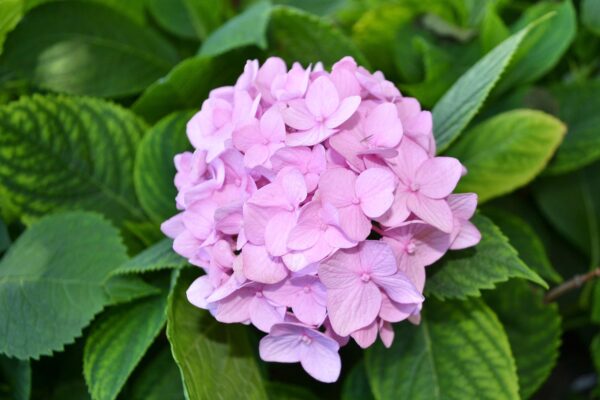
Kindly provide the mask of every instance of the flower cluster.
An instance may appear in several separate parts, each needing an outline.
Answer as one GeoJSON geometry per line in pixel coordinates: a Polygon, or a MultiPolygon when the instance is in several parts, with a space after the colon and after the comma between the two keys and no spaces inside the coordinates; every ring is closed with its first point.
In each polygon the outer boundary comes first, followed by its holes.
{"type": "Polygon", "coordinates": [[[320,63],[306,69],[296,63],[289,70],[280,58],[268,58],[261,67],[257,61],[248,61],[235,86],[214,89],[199,111],[188,123],[187,134],[195,150],[175,156],[178,214],[162,224],[163,233],[174,239],[173,249],[206,272],[191,285],[187,293],[190,303],[210,311],[219,322],[251,324],[269,334],[260,341],[260,355],[266,361],[299,362],[311,376],[325,382],[336,381],[342,364],[337,350],[352,338],[362,348],[368,347],[379,337],[389,347],[395,335],[391,324],[407,319],[418,324],[426,269],[448,250],[476,245],[481,235],[469,221],[476,208],[476,194],[451,194],[465,169],[456,158],[436,157],[431,114],[422,110],[417,100],[404,96],[379,72],[371,74],[349,57],[339,60],[328,73],[320,63]]]}

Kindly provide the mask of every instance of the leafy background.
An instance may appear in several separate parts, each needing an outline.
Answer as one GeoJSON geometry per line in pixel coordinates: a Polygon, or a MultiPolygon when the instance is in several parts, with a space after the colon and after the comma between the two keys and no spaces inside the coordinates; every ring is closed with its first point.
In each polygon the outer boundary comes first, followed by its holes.
{"type": "Polygon", "coordinates": [[[591,279],[550,304],[544,300],[549,288],[600,267],[600,0],[331,0],[224,1],[220,0],[0,0],[0,332],[0,399],[291,399],[587,399],[599,396],[597,371],[600,367],[600,283],[591,279]],[[469,170],[458,190],[478,192],[482,204],[474,221],[484,235],[478,248],[453,253],[428,270],[427,303],[420,326],[399,323],[391,350],[379,344],[363,352],[353,345],[342,350],[344,368],[339,383],[330,386],[312,381],[297,365],[267,365],[256,358],[257,332],[249,327],[217,324],[207,313],[188,304],[183,291],[197,272],[171,251],[171,242],[160,235],[159,223],[175,212],[172,156],[188,148],[184,125],[213,87],[232,83],[247,58],[266,59],[270,54],[307,64],[321,60],[327,65],[348,54],[370,69],[382,71],[406,93],[433,111],[439,153],[460,157],[469,170]]]}

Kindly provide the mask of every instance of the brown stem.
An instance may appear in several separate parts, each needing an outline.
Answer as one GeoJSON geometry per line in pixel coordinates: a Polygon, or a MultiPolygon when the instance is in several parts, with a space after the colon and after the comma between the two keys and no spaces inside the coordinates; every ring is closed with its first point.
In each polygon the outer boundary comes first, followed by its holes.
{"type": "Polygon", "coordinates": [[[555,300],[564,294],[580,287],[585,283],[597,277],[600,277],[600,267],[582,275],[576,275],[572,278],[556,287],[552,289],[545,295],[544,300],[545,303],[549,303],[555,300]]]}

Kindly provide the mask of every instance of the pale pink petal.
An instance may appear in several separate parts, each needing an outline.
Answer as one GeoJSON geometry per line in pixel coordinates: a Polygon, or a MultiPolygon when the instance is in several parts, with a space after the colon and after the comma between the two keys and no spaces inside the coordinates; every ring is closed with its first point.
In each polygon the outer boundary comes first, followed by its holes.
{"type": "Polygon", "coordinates": [[[410,214],[407,204],[407,200],[409,196],[409,192],[402,190],[402,187],[398,187],[394,195],[394,200],[389,210],[380,217],[375,219],[383,225],[389,227],[394,227],[399,225],[406,221],[410,214]]]}
{"type": "Polygon", "coordinates": [[[379,330],[379,334],[381,339],[383,343],[386,348],[390,348],[393,342],[395,334],[393,327],[389,322],[383,322],[379,330]]]}
{"type": "Polygon", "coordinates": [[[360,206],[356,205],[351,205],[346,207],[338,209],[340,220],[340,226],[342,230],[348,238],[354,241],[361,241],[366,239],[370,233],[372,226],[370,221],[364,214],[360,206]]]}
{"type": "Polygon", "coordinates": [[[382,295],[382,305],[379,313],[379,317],[384,320],[395,323],[402,321],[408,318],[415,310],[415,304],[402,304],[394,302],[384,293],[382,295]]]}
{"type": "Polygon", "coordinates": [[[290,334],[281,334],[277,336],[269,335],[266,336],[261,339],[259,345],[259,351],[261,359],[265,361],[287,363],[299,362],[301,345],[300,337],[295,332],[290,334]]]}
{"type": "Polygon", "coordinates": [[[320,212],[320,205],[316,202],[311,202],[304,206],[300,212],[297,224],[290,232],[287,242],[287,246],[293,250],[304,250],[313,246],[320,239],[321,233],[321,222],[319,214],[320,212]]]}
{"type": "Polygon", "coordinates": [[[265,231],[267,223],[273,214],[272,209],[259,207],[246,203],[243,208],[243,229],[247,240],[256,245],[260,245],[264,244],[265,231]]]}
{"type": "Polygon", "coordinates": [[[365,121],[365,132],[367,137],[373,137],[370,142],[380,147],[392,148],[399,144],[403,134],[403,128],[396,107],[393,103],[386,102],[379,105],[372,110],[368,115],[365,121]]]}
{"type": "Polygon", "coordinates": [[[248,168],[253,168],[260,165],[264,164],[269,158],[270,152],[269,147],[263,144],[258,144],[250,147],[246,152],[244,156],[244,165],[248,168]]]}
{"type": "Polygon", "coordinates": [[[396,274],[389,276],[377,276],[373,275],[372,279],[378,286],[385,290],[386,294],[394,301],[401,304],[417,304],[422,303],[424,299],[420,292],[417,290],[409,279],[403,272],[397,272],[396,274]]]}
{"type": "Polygon", "coordinates": [[[341,370],[341,360],[338,352],[339,346],[336,341],[318,332],[320,336],[312,338],[312,342],[301,350],[301,365],[309,375],[318,380],[325,383],[331,383],[338,380],[341,370]]]}
{"type": "Polygon", "coordinates": [[[413,181],[418,185],[420,193],[428,197],[439,199],[443,198],[449,195],[456,186],[461,176],[462,170],[462,166],[457,159],[449,157],[435,157],[424,162],[419,168],[413,181]]]}
{"type": "Polygon", "coordinates": [[[379,312],[381,305],[381,293],[378,287],[372,282],[365,282],[358,280],[356,284],[343,289],[332,289],[328,287],[327,311],[332,326],[336,333],[342,336],[346,336],[357,330],[366,326],[373,322],[376,318],[379,312]]]}
{"type": "Polygon", "coordinates": [[[403,138],[398,149],[399,153],[395,158],[388,160],[391,169],[407,184],[412,181],[419,168],[429,157],[427,153],[424,149],[409,138],[403,136],[403,138]]]}
{"type": "Polygon", "coordinates": [[[172,239],[176,238],[180,234],[185,230],[185,227],[182,220],[182,214],[180,213],[172,217],[161,224],[161,231],[168,237],[172,239]]]}
{"type": "Polygon", "coordinates": [[[232,135],[233,144],[238,150],[246,152],[250,147],[263,142],[263,137],[260,132],[258,121],[254,121],[254,122],[245,126],[234,131],[232,135]]]}
{"type": "Polygon", "coordinates": [[[339,107],[334,113],[329,116],[325,122],[325,126],[332,129],[336,128],[342,124],[350,118],[356,111],[361,101],[361,96],[352,96],[344,99],[339,106],[339,107]]]}
{"type": "Polygon", "coordinates": [[[432,199],[421,194],[417,194],[408,197],[407,204],[409,209],[416,215],[424,221],[429,223],[444,232],[451,233],[453,228],[453,218],[451,210],[446,201],[442,199],[432,199]]]}
{"type": "Polygon", "coordinates": [[[326,118],[333,114],[337,110],[340,103],[339,100],[339,96],[335,87],[329,78],[325,76],[321,76],[309,85],[305,98],[306,106],[314,117],[326,118]]]}
{"type": "Polygon", "coordinates": [[[477,205],[478,196],[474,193],[461,193],[459,194],[452,194],[448,196],[447,200],[450,207],[453,213],[457,218],[465,220],[469,219],[474,215],[477,205]]]}
{"type": "Polygon", "coordinates": [[[289,168],[284,168],[278,173],[276,181],[282,188],[282,196],[287,200],[289,205],[296,207],[301,202],[305,200],[307,195],[307,189],[303,174],[296,168],[291,167],[289,168]]]}
{"type": "Polygon", "coordinates": [[[334,67],[330,76],[331,81],[333,82],[339,94],[340,98],[345,98],[351,96],[356,96],[360,95],[361,89],[360,85],[354,75],[354,72],[348,69],[344,68],[336,68],[334,67]]]}
{"type": "Polygon", "coordinates": [[[283,119],[281,113],[277,107],[272,107],[264,113],[260,120],[260,130],[263,137],[267,139],[271,142],[279,142],[284,140],[285,136],[285,127],[283,119]]]}
{"type": "Polygon", "coordinates": [[[289,107],[282,111],[283,117],[285,124],[295,129],[302,130],[308,130],[315,126],[316,124],[314,117],[306,107],[304,101],[299,100],[289,102],[289,107]]]}
{"type": "Polygon", "coordinates": [[[351,336],[356,342],[363,349],[367,348],[373,344],[377,338],[378,330],[378,321],[376,320],[367,326],[359,329],[351,333],[351,336]]]}
{"type": "Polygon", "coordinates": [[[350,248],[356,246],[357,242],[349,239],[338,227],[333,226],[329,226],[325,231],[323,237],[324,241],[330,246],[334,248],[339,248],[343,249],[350,248]]]}
{"type": "Polygon", "coordinates": [[[321,175],[319,183],[319,192],[323,200],[338,208],[347,206],[352,204],[355,197],[355,185],[357,177],[354,173],[346,169],[340,168],[334,168],[326,171],[321,175]]]}
{"type": "Polygon", "coordinates": [[[321,281],[328,289],[345,289],[353,286],[357,286],[360,282],[360,275],[364,272],[360,263],[360,258],[357,247],[352,249],[338,251],[332,256],[321,264],[318,270],[318,274],[321,281]]]}
{"type": "Polygon", "coordinates": [[[218,306],[216,310],[215,317],[219,322],[230,323],[244,323],[250,320],[250,316],[249,308],[251,300],[254,298],[256,290],[249,287],[243,287],[218,302],[218,306]]]}
{"type": "Polygon", "coordinates": [[[364,271],[370,274],[373,279],[392,275],[397,272],[397,266],[394,254],[389,244],[383,241],[372,240],[368,240],[360,244],[358,252],[361,264],[364,271]]]}
{"type": "Polygon", "coordinates": [[[295,302],[292,307],[294,314],[300,321],[309,325],[320,326],[326,318],[326,306],[318,303],[312,296],[303,296],[295,302]]]}
{"type": "Polygon", "coordinates": [[[468,221],[462,221],[460,229],[458,235],[451,244],[450,249],[454,250],[458,250],[463,249],[474,246],[480,242],[481,238],[481,234],[475,225],[468,221]]]}
{"type": "Polygon", "coordinates": [[[274,215],[267,224],[265,231],[265,245],[267,249],[272,256],[281,256],[287,253],[288,251],[287,243],[290,232],[296,224],[296,216],[294,212],[281,212],[274,215]]]}
{"type": "Polygon", "coordinates": [[[360,205],[363,211],[368,217],[373,218],[379,217],[389,209],[394,200],[395,179],[393,174],[389,170],[381,168],[369,168],[361,173],[356,180],[355,188],[356,194],[361,201],[360,205]]]}
{"type": "Polygon", "coordinates": [[[253,325],[264,332],[268,333],[273,325],[284,321],[285,307],[282,306],[278,307],[273,306],[265,297],[257,294],[250,302],[249,308],[250,318],[253,325]]]}
{"type": "Polygon", "coordinates": [[[211,283],[207,275],[205,275],[196,279],[190,286],[186,291],[186,295],[189,302],[195,306],[204,309],[208,309],[208,304],[207,299],[212,293],[215,289],[211,283]]]}
{"type": "Polygon", "coordinates": [[[344,160],[356,170],[360,171],[365,168],[364,162],[359,155],[362,151],[367,150],[367,146],[363,141],[364,138],[356,131],[352,130],[353,131],[342,131],[333,136],[329,139],[329,143],[332,148],[344,158],[344,160]]]}
{"type": "Polygon", "coordinates": [[[243,272],[247,279],[257,282],[270,284],[279,282],[287,277],[288,271],[281,261],[278,257],[271,257],[264,246],[257,246],[250,244],[246,244],[242,250],[243,264],[243,272]]]}
{"type": "Polygon", "coordinates": [[[190,231],[185,231],[176,237],[173,243],[173,250],[178,254],[186,258],[191,258],[195,257],[198,252],[201,248],[202,242],[195,237],[190,231]]]}
{"type": "Polygon", "coordinates": [[[318,144],[322,142],[328,138],[336,132],[334,129],[328,129],[324,124],[319,123],[308,130],[294,133],[288,133],[285,141],[287,145],[292,146],[310,146],[318,144]]]}

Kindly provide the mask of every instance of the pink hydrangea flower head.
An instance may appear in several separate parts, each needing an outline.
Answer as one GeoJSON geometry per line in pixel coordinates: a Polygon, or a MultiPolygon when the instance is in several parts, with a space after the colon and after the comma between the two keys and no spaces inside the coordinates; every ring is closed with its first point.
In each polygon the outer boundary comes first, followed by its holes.
{"type": "Polygon", "coordinates": [[[470,221],[477,207],[477,195],[452,193],[466,169],[454,158],[436,156],[431,113],[422,109],[417,99],[406,97],[380,72],[371,73],[346,56],[327,70],[320,61],[306,67],[294,62],[291,66],[278,57],[269,57],[262,65],[256,60],[248,61],[234,85],[214,89],[188,124],[186,134],[195,150],[174,156],[177,213],[160,226],[165,235],[173,239],[173,249],[203,272],[190,286],[186,295],[192,304],[211,313],[218,322],[249,324],[266,333],[258,348],[263,361],[298,363],[314,378],[327,383],[337,381],[342,366],[338,350],[352,340],[365,349],[380,339],[387,348],[393,344],[395,323],[419,323],[427,269],[447,252],[477,245],[482,236],[470,221]]]}

